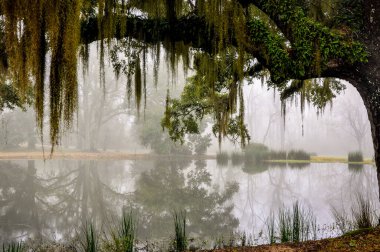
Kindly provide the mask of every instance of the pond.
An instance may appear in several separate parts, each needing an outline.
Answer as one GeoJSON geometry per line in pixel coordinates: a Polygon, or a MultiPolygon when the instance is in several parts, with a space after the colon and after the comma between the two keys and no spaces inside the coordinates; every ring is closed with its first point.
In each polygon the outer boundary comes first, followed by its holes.
{"type": "Polygon", "coordinates": [[[78,160],[16,160],[0,162],[0,242],[43,238],[59,242],[70,241],[83,229],[85,223],[93,223],[97,230],[111,230],[116,224],[122,212],[131,212],[137,224],[137,236],[140,241],[168,241],[174,234],[173,213],[186,210],[187,228],[188,236],[203,240],[214,241],[221,239],[228,239],[234,234],[246,234],[253,244],[268,242],[267,230],[269,217],[278,213],[279,209],[292,206],[297,201],[303,208],[312,211],[318,225],[317,238],[339,235],[339,231],[334,225],[333,209],[350,211],[356,203],[356,196],[360,194],[371,200],[375,207],[379,210],[376,171],[373,166],[350,167],[346,164],[330,163],[299,165],[273,165],[266,167],[250,167],[226,165],[221,167],[213,160],[179,160],[159,159],[153,160],[120,161],[78,160]]]}

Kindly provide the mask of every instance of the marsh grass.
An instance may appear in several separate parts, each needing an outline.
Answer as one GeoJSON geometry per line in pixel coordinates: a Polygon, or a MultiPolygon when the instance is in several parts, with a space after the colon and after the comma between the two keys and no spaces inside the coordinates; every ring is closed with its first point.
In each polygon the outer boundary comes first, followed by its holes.
{"type": "Polygon", "coordinates": [[[228,164],[229,156],[227,152],[221,152],[216,155],[216,161],[218,165],[225,166],[228,164]]]}
{"type": "Polygon", "coordinates": [[[288,209],[281,208],[278,213],[279,231],[280,239],[281,243],[288,242],[292,241],[291,240],[292,231],[291,228],[292,227],[291,222],[291,215],[288,209]]]}
{"type": "Polygon", "coordinates": [[[364,158],[363,160],[363,155],[361,151],[356,151],[354,152],[349,152],[348,155],[348,162],[363,162],[364,158]]]}
{"type": "Polygon", "coordinates": [[[99,242],[98,235],[94,226],[93,223],[89,222],[86,222],[83,228],[83,233],[82,238],[80,244],[81,242],[82,251],[87,252],[97,252],[98,250],[98,246],[99,242]]]}
{"type": "Polygon", "coordinates": [[[377,218],[376,214],[376,210],[375,208],[369,199],[365,197],[361,194],[357,194],[355,197],[355,205],[350,209],[350,213],[347,213],[345,209],[339,210],[332,206],[332,213],[336,224],[342,234],[358,229],[365,229],[374,227],[377,218]]]}
{"type": "Polygon", "coordinates": [[[331,211],[333,216],[335,220],[336,225],[341,232],[343,234],[352,230],[353,230],[353,225],[351,220],[349,216],[346,211],[340,211],[338,210],[334,207],[332,207],[331,211]]]}
{"type": "Polygon", "coordinates": [[[175,211],[173,215],[174,220],[175,236],[173,244],[174,246],[175,251],[182,252],[180,251],[185,251],[187,247],[186,227],[186,212],[184,211],[177,212],[175,211]]]}
{"type": "Polygon", "coordinates": [[[275,217],[272,213],[267,221],[268,240],[270,244],[276,243],[278,239],[281,243],[288,242],[294,242],[296,243],[316,238],[316,219],[311,211],[304,208],[297,202],[293,204],[292,208],[281,207],[278,212],[277,220],[276,222],[275,217]]]}
{"type": "Polygon", "coordinates": [[[110,231],[111,239],[105,240],[103,245],[105,251],[124,252],[133,252],[134,248],[135,239],[136,231],[136,224],[134,220],[132,212],[124,212],[121,218],[113,228],[112,226],[110,231]]]}
{"type": "Polygon", "coordinates": [[[267,227],[267,228],[269,243],[272,244],[276,243],[275,225],[275,220],[274,215],[272,212],[266,223],[267,227]]]}
{"type": "Polygon", "coordinates": [[[356,198],[356,208],[353,207],[351,210],[353,219],[354,227],[358,229],[369,228],[374,227],[375,219],[375,210],[373,206],[369,200],[362,195],[357,193],[356,198]]]}
{"type": "Polygon", "coordinates": [[[21,252],[25,251],[25,249],[22,243],[18,242],[16,243],[11,243],[7,245],[3,244],[2,248],[2,252],[21,252]]]}

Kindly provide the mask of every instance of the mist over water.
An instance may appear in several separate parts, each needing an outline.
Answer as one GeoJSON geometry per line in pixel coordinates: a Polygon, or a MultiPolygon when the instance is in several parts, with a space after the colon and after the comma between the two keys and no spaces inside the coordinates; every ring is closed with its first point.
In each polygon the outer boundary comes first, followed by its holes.
{"type": "Polygon", "coordinates": [[[173,235],[173,225],[172,214],[174,210],[187,209],[189,237],[215,239],[219,237],[227,237],[236,232],[245,233],[255,238],[257,243],[267,242],[267,223],[271,213],[277,213],[282,206],[290,206],[297,201],[312,210],[319,226],[318,237],[331,237],[339,233],[334,224],[331,208],[350,209],[355,206],[355,195],[360,192],[373,202],[378,210],[376,171],[372,166],[367,165],[356,170],[349,169],[345,164],[313,164],[302,167],[278,166],[270,166],[263,170],[256,171],[252,166],[248,171],[231,165],[219,167],[214,160],[202,161],[161,160],[127,161],[99,161],[78,160],[26,161],[0,161],[1,193],[0,242],[41,238],[63,242],[68,241],[77,235],[86,221],[91,221],[98,229],[109,230],[124,210],[131,210],[138,221],[138,240],[165,240],[173,235]]]}

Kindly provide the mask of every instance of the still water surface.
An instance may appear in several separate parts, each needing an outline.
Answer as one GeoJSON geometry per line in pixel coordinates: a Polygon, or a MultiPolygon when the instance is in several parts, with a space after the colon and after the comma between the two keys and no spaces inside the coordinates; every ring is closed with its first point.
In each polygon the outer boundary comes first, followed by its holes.
{"type": "Polygon", "coordinates": [[[301,167],[281,166],[259,167],[261,168],[228,165],[221,167],[217,165],[215,160],[197,161],[169,160],[109,161],[68,160],[32,161],[0,161],[0,242],[41,238],[59,241],[70,240],[83,226],[86,221],[91,221],[99,229],[108,230],[116,222],[123,210],[132,211],[138,223],[138,236],[140,240],[155,240],[166,239],[173,235],[173,212],[187,209],[187,229],[191,237],[199,237],[213,239],[220,237],[227,237],[234,232],[244,232],[254,237],[258,243],[265,242],[267,220],[271,213],[277,213],[281,206],[290,206],[297,201],[314,212],[320,230],[318,236],[323,237],[334,235],[329,229],[334,221],[331,212],[332,207],[339,209],[351,209],[355,202],[357,192],[369,198],[379,210],[376,171],[373,166],[367,165],[357,168],[348,167],[347,164],[312,164],[301,167]]]}

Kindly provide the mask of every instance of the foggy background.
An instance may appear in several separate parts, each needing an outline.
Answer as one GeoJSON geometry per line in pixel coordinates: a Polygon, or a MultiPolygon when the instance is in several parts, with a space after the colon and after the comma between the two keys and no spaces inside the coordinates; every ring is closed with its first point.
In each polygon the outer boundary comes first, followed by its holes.
{"type": "MultiPolygon", "coordinates": [[[[166,94],[168,89],[172,98],[179,96],[188,76],[192,74],[191,70],[185,73],[179,60],[177,71],[173,72],[163,48],[160,58],[158,81],[157,88],[153,83],[153,56],[149,53],[147,65],[147,97],[145,110],[143,100],[139,115],[133,99],[128,103],[126,87],[127,79],[122,73],[117,79],[110,61],[107,57],[104,71],[105,89],[101,85],[99,72],[100,67],[96,43],[92,43],[90,47],[89,67],[87,72],[83,72],[83,65],[79,62],[78,69],[79,91],[79,106],[76,120],[69,132],[64,132],[58,150],[107,151],[122,151],[134,153],[146,153],[154,151],[154,143],[149,142],[154,134],[160,140],[169,141],[167,133],[162,131],[160,123],[165,107],[166,94]]],[[[306,151],[320,155],[331,155],[346,156],[349,151],[362,150],[365,157],[373,157],[373,149],[368,118],[362,101],[358,93],[349,83],[345,83],[347,89],[336,98],[331,106],[327,106],[323,114],[318,114],[315,108],[307,105],[302,115],[300,106],[293,102],[287,102],[287,107],[285,121],[281,114],[281,102],[277,92],[262,85],[261,80],[255,80],[253,83],[244,87],[246,122],[252,142],[262,143],[276,150],[302,149],[306,151]]],[[[0,122],[0,149],[5,150],[11,150],[25,148],[41,150],[41,137],[36,131],[33,109],[29,108],[25,112],[20,109],[12,111],[6,110],[1,113],[0,122]]],[[[208,154],[214,154],[219,151],[216,137],[212,136],[212,145],[208,150],[208,154]]],[[[223,150],[236,150],[240,148],[225,140],[222,145],[223,150]]],[[[49,149],[48,129],[46,125],[44,132],[44,146],[49,149]]],[[[48,125],[47,117],[44,124],[48,125]]],[[[206,131],[203,135],[210,133],[206,131]]]]}

